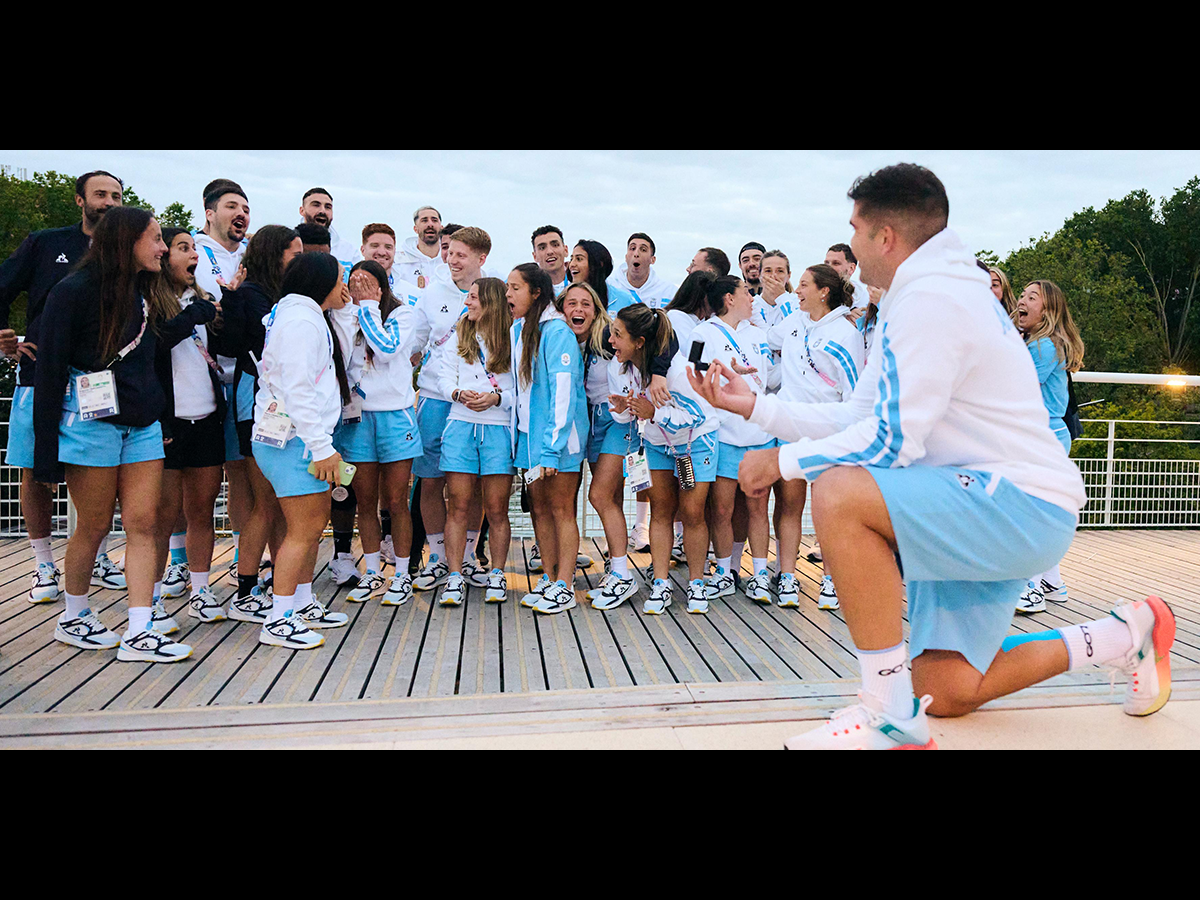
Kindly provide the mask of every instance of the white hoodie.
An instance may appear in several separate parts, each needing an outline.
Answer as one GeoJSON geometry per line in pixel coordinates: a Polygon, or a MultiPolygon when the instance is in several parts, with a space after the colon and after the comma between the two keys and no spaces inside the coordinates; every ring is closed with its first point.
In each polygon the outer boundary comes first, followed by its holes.
{"type": "Polygon", "coordinates": [[[443,368],[448,346],[458,322],[466,312],[465,300],[469,292],[460,290],[451,278],[448,267],[426,287],[414,308],[412,351],[426,354],[418,383],[422,397],[448,402],[450,398],[442,393],[443,368]]]}
{"type": "MultiPolygon", "coordinates": [[[[687,376],[688,364],[681,356],[677,355],[667,376],[667,385],[672,398],[669,404],[656,410],[652,421],[646,423],[643,440],[657,447],[686,448],[700,438],[716,432],[720,426],[717,412],[693,390],[687,376]]],[[[640,372],[632,365],[627,372],[624,365],[615,356],[608,364],[610,395],[647,398],[649,383],[643,384],[640,372]]],[[[614,411],[611,416],[618,424],[628,424],[634,418],[631,411],[620,413],[614,411]]]]}
{"type": "Polygon", "coordinates": [[[440,252],[440,243],[437,252],[431,259],[420,250],[418,237],[414,234],[397,251],[393,271],[400,279],[423,289],[430,286],[439,267],[443,265],[440,252]]]}
{"type": "Polygon", "coordinates": [[[448,420],[510,427],[512,410],[516,395],[514,374],[512,370],[510,352],[510,371],[502,374],[494,374],[489,378],[485,365],[487,352],[486,343],[480,334],[476,336],[481,352],[481,360],[470,364],[459,355],[458,330],[447,344],[447,353],[442,370],[441,390],[448,397],[460,390],[488,394],[498,389],[501,393],[501,404],[481,412],[471,410],[461,403],[453,403],[448,420]]]}
{"type": "Polygon", "coordinates": [[[769,304],[761,295],[753,299],[753,320],[754,324],[768,331],[778,325],[799,308],[799,302],[797,296],[793,293],[784,293],[777,298],[774,305],[769,304]]]}
{"type": "Polygon", "coordinates": [[[292,423],[291,437],[299,437],[312,460],[325,460],[334,454],[332,435],[341,420],[342,404],[333,359],[333,339],[319,305],[308,297],[292,294],[283,298],[264,322],[267,328],[267,337],[260,372],[260,388],[256,400],[256,422],[261,421],[272,402],[280,402],[292,423]]]}
{"type": "Polygon", "coordinates": [[[678,290],[677,286],[672,284],[659,276],[655,268],[651,265],[648,281],[640,288],[635,288],[628,282],[628,263],[622,263],[618,270],[609,277],[607,284],[629,292],[634,295],[636,302],[643,303],[653,309],[665,309],[673,300],[678,290]]]}
{"type": "Polygon", "coordinates": [[[848,318],[852,309],[840,306],[815,323],[803,310],[798,310],[769,332],[768,342],[780,363],[772,373],[771,386],[783,400],[810,403],[834,403],[848,401],[856,387],[865,366],[865,349],[861,334],[848,318]]]}
{"type": "MultiPolygon", "coordinates": [[[[354,351],[357,383],[363,396],[363,410],[369,412],[387,412],[413,409],[416,401],[413,385],[413,372],[410,358],[413,352],[413,321],[416,313],[403,301],[392,311],[386,322],[382,321],[380,303],[364,299],[357,308],[358,327],[366,342],[356,346],[354,351]],[[373,358],[368,358],[368,346],[373,353],[373,358]]],[[[350,381],[352,389],[356,382],[350,381]]]]}
{"type": "MultiPolygon", "coordinates": [[[[717,360],[729,368],[734,361],[739,365],[757,370],[756,374],[740,376],[755,394],[764,394],[771,379],[773,360],[766,331],[754,325],[752,319],[742,321],[736,331],[719,318],[713,318],[697,326],[692,335],[692,341],[705,343],[703,359],[707,364],[717,360]]],[[[758,447],[771,441],[772,436],[738,415],[718,410],[715,414],[721,421],[719,439],[722,443],[737,447],[758,447]]]]}
{"type": "Polygon", "coordinates": [[[1087,502],[1082,477],[1046,423],[1046,414],[1034,365],[1027,348],[991,292],[988,276],[978,268],[974,255],[954,232],[946,230],[926,243],[901,265],[881,305],[877,343],[850,403],[824,404],[789,403],[770,396],[758,398],[750,421],[782,440],[797,442],[781,449],[780,466],[785,479],[812,481],[834,466],[908,467],[914,465],[963,468],[1001,476],[1026,493],[1077,515],[1087,502]]]}
{"type": "MultiPolygon", "coordinates": [[[[247,242],[243,241],[232,254],[213,238],[204,232],[197,232],[193,237],[199,256],[196,272],[196,284],[209,294],[218,303],[222,296],[222,289],[218,283],[218,279],[228,283],[235,277],[247,247],[247,242]]],[[[224,384],[232,384],[237,364],[236,358],[218,357],[217,361],[222,370],[221,379],[224,384]]]]}

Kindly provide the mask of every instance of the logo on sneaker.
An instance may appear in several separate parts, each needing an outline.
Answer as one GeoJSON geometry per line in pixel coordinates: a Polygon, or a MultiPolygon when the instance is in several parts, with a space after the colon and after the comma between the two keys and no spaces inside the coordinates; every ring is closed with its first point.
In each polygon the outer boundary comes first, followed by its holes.
{"type": "Polygon", "coordinates": [[[59,255],[55,263],[62,264],[69,264],[69,260],[65,254],[59,255]]]}

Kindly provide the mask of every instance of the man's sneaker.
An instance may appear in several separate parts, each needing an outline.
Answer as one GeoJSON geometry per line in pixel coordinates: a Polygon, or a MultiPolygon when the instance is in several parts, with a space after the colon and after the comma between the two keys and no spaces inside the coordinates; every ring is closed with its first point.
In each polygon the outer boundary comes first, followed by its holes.
{"type": "Polygon", "coordinates": [[[265,645],[300,651],[316,649],[324,645],[325,641],[324,637],[309,629],[305,621],[293,611],[289,611],[284,617],[264,624],[260,633],[260,643],[265,645]]]}
{"type": "Polygon", "coordinates": [[[227,621],[227,616],[223,606],[216,598],[210,587],[205,587],[190,598],[187,617],[197,619],[206,624],[212,624],[227,621]]]}
{"type": "Polygon", "coordinates": [[[152,603],[152,616],[151,625],[153,629],[163,635],[171,635],[180,631],[180,627],[177,621],[168,613],[164,601],[158,599],[152,603]]]}
{"type": "Polygon", "coordinates": [[[787,742],[784,749],[792,751],[868,750],[938,750],[931,734],[927,712],[934,699],[928,696],[919,701],[914,700],[914,718],[907,720],[894,719],[887,715],[869,698],[860,694],[861,705],[840,711],[824,726],[787,742]]]}
{"type": "Polygon", "coordinates": [[[531,552],[528,567],[529,574],[540,574],[544,573],[544,566],[541,554],[540,547],[535,543],[531,552]]]}
{"type": "Polygon", "coordinates": [[[1019,599],[1016,608],[1016,613],[1024,615],[1030,615],[1047,612],[1045,597],[1034,583],[1030,581],[1026,590],[1019,599]]]}
{"type": "Polygon", "coordinates": [[[801,603],[799,586],[795,574],[785,574],[780,577],[779,586],[779,607],[786,609],[800,608],[801,603]]]}
{"type": "Polygon", "coordinates": [[[1170,652],[1176,637],[1176,619],[1170,607],[1160,598],[1152,597],[1145,601],[1120,608],[1111,614],[1130,627],[1133,639],[1133,649],[1123,664],[1117,667],[1129,677],[1123,711],[1129,716],[1147,717],[1161,710],[1169,700],[1172,692],[1170,652]]]}
{"type": "Polygon", "coordinates": [[[648,525],[640,525],[634,527],[631,531],[628,546],[633,552],[642,553],[646,553],[650,551],[650,542],[649,529],[648,525]]]}
{"type": "Polygon", "coordinates": [[[485,602],[489,604],[506,603],[508,596],[508,589],[506,577],[503,571],[497,569],[492,571],[488,579],[487,591],[485,597],[485,602]]]}
{"type": "Polygon", "coordinates": [[[673,591],[671,582],[660,579],[653,584],[650,597],[643,605],[643,614],[650,616],[662,616],[673,603],[673,591]]]}
{"type": "Polygon", "coordinates": [[[311,629],[324,630],[340,629],[349,624],[349,616],[343,613],[337,613],[329,612],[321,602],[314,600],[303,609],[296,611],[296,615],[311,629]]]}
{"type": "Polygon", "coordinates": [[[684,566],[688,563],[682,535],[675,538],[671,556],[672,561],[679,566],[684,566]]]}
{"type": "Polygon", "coordinates": [[[688,605],[687,612],[692,615],[705,615],[709,614],[710,602],[707,596],[706,583],[702,580],[698,580],[691,583],[688,590],[688,605]]]}
{"type": "Polygon", "coordinates": [[[458,607],[463,605],[468,590],[465,578],[459,573],[454,573],[449,578],[438,604],[444,607],[458,607]]]}
{"type": "Polygon", "coordinates": [[[638,594],[638,587],[632,578],[625,579],[618,575],[612,574],[605,579],[597,596],[593,597],[589,596],[592,601],[592,607],[597,610],[606,611],[615,610],[638,594]]]}
{"type": "Polygon", "coordinates": [[[192,647],[175,642],[162,633],[151,627],[135,636],[127,634],[120,642],[117,659],[122,662],[137,662],[167,664],[183,662],[193,655],[192,647]]]}
{"type": "Polygon", "coordinates": [[[179,599],[186,595],[190,587],[190,567],[186,564],[169,565],[165,573],[162,582],[161,598],[165,600],[179,599]]]}
{"type": "Polygon", "coordinates": [[[349,587],[358,589],[362,584],[362,578],[352,557],[348,555],[339,555],[330,562],[330,572],[339,588],[349,587]]]}
{"type": "Polygon", "coordinates": [[[240,622],[262,625],[267,623],[273,608],[274,599],[270,591],[255,587],[249,596],[237,598],[231,601],[228,614],[229,619],[240,622]]]}
{"type": "Polygon", "coordinates": [[[820,565],[823,564],[823,555],[819,543],[814,546],[813,551],[808,554],[807,558],[809,562],[820,565]]]}
{"type": "Polygon", "coordinates": [[[709,601],[725,597],[733,596],[736,591],[735,581],[732,574],[717,566],[716,572],[707,583],[706,588],[709,601]]]}
{"type": "Polygon", "coordinates": [[[487,573],[480,569],[474,559],[463,563],[461,574],[463,578],[470,587],[486,588],[488,584],[488,578],[487,573]]]}
{"type": "Polygon", "coordinates": [[[32,578],[32,586],[29,596],[29,602],[33,604],[46,604],[56,602],[62,593],[59,580],[61,574],[53,563],[41,563],[37,568],[32,578]]]}
{"type": "Polygon", "coordinates": [[[770,575],[765,569],[748,582],[746,590],[746,596],[751,600],[766,606],[771,605],[772,601],[770,590],[770,575]]]}
{"type": "Polygon", "coordinates": [[[574,588],[562,582],[557,582],[549,587],[541,599],[533,608],[535,613],[543,615],[557,615],[576,608],[577,602],[574,588]]]}
{"type": "Polygon", "coordinates": [[[1069,602],[1068,590],[1065,584],[1056,588],[1043,580],[1040,585],[1038,590],[1046,601],[1058,604],[1065,604],[1069,602]]]}
{"type": "Polygon", "coordinates": [[[121,642],[120,636],[108,630],[90,609],[84,609],[75,619],[70,619],[64,614],[58,621],[54,636],[55,640],[83,650],[98,651],[110,650],[118,647],[121,642]]]}
{"type": "Polygon", "coordinates": [[[387,592],[383,598],[382,605],[388,607],[398,607],[406,605],[413,600],[413,579],[406,573],[399,573],[392,578],[387,592]]]}
{"type": "Polygon", "coordinates": [[[237,581],[239,577],[239,563],[235,552],[235,557],[228,567],[228,576],[232,581],[237,581]]]}
{"type": "Polygon", "coordinates": [[[347,602],[356,603],[365,603],[384,590],[388,582],[380,573],[368,572],[365,577],[360,579],[358,587],[350,592],[347,596],[347,602]]]}
{"type": "Polygon", "coordinates": [[[413,582],[413,590],[425,592],[432,591],[444,585],[448,579],[450,574],[448,566],[435,554],[413,582]]]}
{"type": "Polygon", "coordinates": [[[548,576],[543,575],[530,594],[526,595],[521,601],[520,605],[525,608],[534,608],[543,598],[545,594],[552,585],[548,576]]]}
{"type": "Polygon", "coordinates": [[[396,559],[393,536],[389,535],[381,541],[380,555],[381,561],[384,566],[390,566],[394,567],[396,563],[396,559]]]}
{"type": "Polygon", "coordinates": [[[594,559],[590,556],[581,552],[577,556],[577,568],[584,571],[591,569],[594,564],[594,559]]]}
{"type": "Polygon", "coordinates": [[[109,558],[106,554],[100,554],[96,559],[93,570],[91,585],[112,590],[127,590],[127,585],[125,575],[109,558]]]}
{"type": "Polygon", "coordinates": [[[840,610],[840,604],[834,583],[831,577],[827,575],[823,579],[823,584],[822,589],[818,603],[818,608],[823,611],[836,611],[840,610]]]}

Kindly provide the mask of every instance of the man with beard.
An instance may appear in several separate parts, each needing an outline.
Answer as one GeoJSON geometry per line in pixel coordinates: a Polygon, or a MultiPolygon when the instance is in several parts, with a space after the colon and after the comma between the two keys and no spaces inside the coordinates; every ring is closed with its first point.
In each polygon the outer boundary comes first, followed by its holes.
{"type": "Polygon", "coordinates": [[[303,196],[300,212],[304,224],[322,226],[330,230],[330,251],[347,269],[363,258],[351,240],[342,239],[333,226],[334,205],[332,196],[329,191],[321,187],[314,187],[303,196]]]}
{"type": "Polygon", "coordinates": [[[763,292],[763,285],[761,280],[762,264],[766,249],[761,243],[752,242],[743,247],[739,255],[739,264],[746,284],[752,296],[757,297],[763,292]]]}
{"type": "Polygon", "coordinates": [[[443,260],[441,241],[442,223],[440,212],[435,208],[427,206],[419,209],[414,213],[414,237],[408,239],[398,253],[396,261],[397,275],[401,280],[414,284],[422,291],[428,287],[436,270],[443,260]]]}
{"type": "MultiPolygon", "coordinates": [[[[33,391],[39,322],[48,293],[82,260],[91,245],[91,237],[108,209],[122,205],[123,182],[109,172],[97,171],[83,175],[76,181],[76,203],[82,211],[80,224],[30,234],[10,259],[0,265],[0,348],[5,356],[20,361],[19,376],[12,403],[7,456],[7,464],[22,469],[21,506],[37,563],[29,599],[32,603],[54,603],[60,595],[59,574],[50,548],[53,493],[33,478],[33,391]],[[26,340],[19,344],[15,332],[8,328],[11,306],[21,292],[28,292],[26,340]]],[[[121,590],[127,587],[123,573],[106,557],[107,537],[101,545],[91,581],[95,586],[121,590]]]]}

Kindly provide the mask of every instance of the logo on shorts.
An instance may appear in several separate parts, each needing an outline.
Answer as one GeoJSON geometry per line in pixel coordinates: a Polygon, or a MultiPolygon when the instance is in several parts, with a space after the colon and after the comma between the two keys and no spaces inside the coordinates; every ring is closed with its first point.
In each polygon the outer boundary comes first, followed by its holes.
{"type": "Polygon", "coordinates": [[[958,475],[957,477],[960,484],[964,490],[969,490],[975,483],[975,479],[966,475],[958,475]]]}
{"type": "Polygon", "coordinates": [[[704,466],[711,466],[711,458],[706,457],[704,461],[704,466]]]}
{"type": "Polygon", "coordinates": [[[414,440],[413,434],[411,432],[406,434],[406,439],[405,437],[406,442],[410,442],[414,440]]]}
{"type": "Polygon", "coordinates": [[[69,260],[65,254],[59,255],[55,263],[62,264],[69,264],[69,260]]]}

